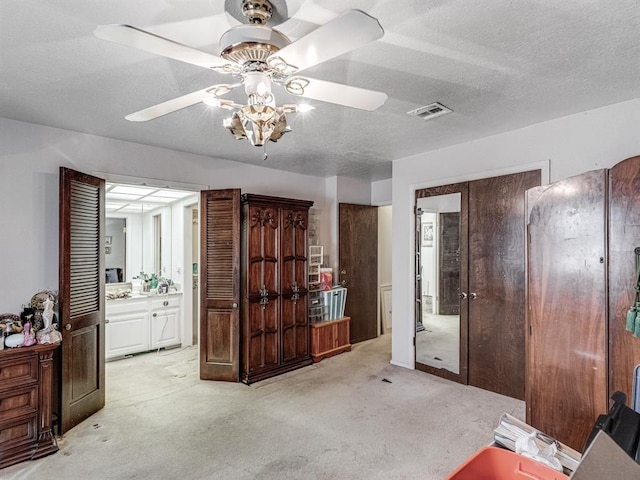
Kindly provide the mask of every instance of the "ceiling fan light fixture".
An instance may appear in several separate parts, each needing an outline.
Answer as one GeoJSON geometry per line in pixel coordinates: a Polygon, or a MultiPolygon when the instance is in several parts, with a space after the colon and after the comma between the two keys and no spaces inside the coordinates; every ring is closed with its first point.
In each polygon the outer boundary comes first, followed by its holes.
{"type": "Polygon", "coordinates": [[[213,96],[209,96],[204,98],[203,97],[202,102],[206,105],[212,107],[219,107],[221,106],[220,101],[221,100],[213,96]]]}
{"type": "Polygon", "coordinates": [[[294,77],[290,79],[285,83],[285,88],[287,92],[293,95],[304,95],[304,90],[310,83],[308,79],[300,77],[294,77]]]}
{"type": "Polygon", "coordinates": [[[285,77],[293,74],[299,71],[297,67],[289,64],[280,57],[272,55],[267,59],[267,63],[270,68],[276,73],[285,77]]]}

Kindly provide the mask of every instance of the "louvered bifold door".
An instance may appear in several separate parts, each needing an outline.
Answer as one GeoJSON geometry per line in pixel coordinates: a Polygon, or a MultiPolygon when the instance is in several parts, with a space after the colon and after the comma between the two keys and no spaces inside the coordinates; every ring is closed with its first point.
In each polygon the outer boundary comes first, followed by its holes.
{"type": "Polygon", "coordinates": [[[236,189],[203,191],[201,195],[201,297],[200,320],[200,378],[204,380],[220,380],[237,382],[239,378],[239,333],[240,265],[240,190],[236,189]]]}
{"type": "Polygon", "coordinates": [[[62,434],[102,408],[105,403],[104,358],[104,306],[105,298],[104,285],[105,281],[103,261],[104,239],[104,209],[105,185],[102,179],[60,167],[59,253],[59,301],[60,323],[62,328],[60,428],[62,434]]]}

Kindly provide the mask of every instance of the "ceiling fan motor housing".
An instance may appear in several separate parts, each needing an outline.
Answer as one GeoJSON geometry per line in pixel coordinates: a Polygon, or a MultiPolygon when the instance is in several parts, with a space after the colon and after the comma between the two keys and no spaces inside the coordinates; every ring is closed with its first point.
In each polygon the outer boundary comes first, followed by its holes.
{"type": "Polygon", "coordinates": [[[223,34],[220,40],[221,51],[220,56],[227,60],[235,62],[243,66],[249,62],[261,62],[266,64],[268,57],[291,43],[291,40],[286,36],[278,31],[268,27],[257,25],[239,25],[232,28],[223,34]]]}

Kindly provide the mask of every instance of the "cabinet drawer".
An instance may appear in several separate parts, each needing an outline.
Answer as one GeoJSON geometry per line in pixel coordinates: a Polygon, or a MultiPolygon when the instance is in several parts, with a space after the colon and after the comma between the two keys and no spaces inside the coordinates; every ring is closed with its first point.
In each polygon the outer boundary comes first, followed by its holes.
{"type": "Polygon", "coordinates": [[[10,390],[0,393],[0,422],[1,422],[22,416],[36,413],[38,405],[38,389],[37,385],[32,385],[34,386],[10,390]]]}
{"type": "Polygon", "coordinates": [[[159,296],[152,299],[150,308],[153,310],[166,308],[167,307],[171,308],[172,307],[180,307],[181,299],[181,295],[169,295],[165,296],[159,296]]]}
{"type": "Polygon", "coordinates": [[[0,423],[0,451],[24,444],[37,442],[37,417],[35,414],[34,416],[23,418],[17,421],[0,423]]]}
{"type": "Polygon", "coordinates": [[[0,392],[18,386],[23,386],[30,383],[36,382],[38,378],[38,360],[37,356],[31,355],[26,357],[4,360],[0,367],[0,392]]]}

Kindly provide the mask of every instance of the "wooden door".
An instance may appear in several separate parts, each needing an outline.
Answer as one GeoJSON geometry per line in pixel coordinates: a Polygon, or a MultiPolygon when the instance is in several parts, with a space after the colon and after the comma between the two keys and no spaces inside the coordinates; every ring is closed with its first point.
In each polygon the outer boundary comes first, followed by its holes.
{"type": "Polygon", "coordinates": [[[526,395],[527,423],[580,451],[598,416],[608,411],[607,378],[606,309],[606,266],[605,197],[606,171],[600,170],[587,173],[529,191],[527,200],[531,209],[529,220],[527,342],[527,382],[526,395]]]}
{"type": "Polygon", "coordinates": [[[632,382],[634,367],[640,363],[640,339],[635,338],[630,332],[626,331],[626,319],[627,311],[634,303],[635,269],[635,258],[634,249],[640,246],[640,156],[627,159],[619,163],[609,170],[609,313],[609,392],[623,391],[630,403],[633,387],[632,382]]]}
{"type": "Polygon", "coordinates": [[[307,281],[307,247],[308,207],[304,208],[283,208],[281,212],[282,229],[281,246],[281,258],[282,272],[280,285],[282,308],[281,323],[282,343],[281,347],[283,363],[293,362],[297,360],[310,357],[310,335],[308,318],[307,297],[308,290],[307,281]]]}
{"type": "Polygon", "coordinates": [[[439,308],[437,313],[440,315],[460,315],[460,286],[461,282],[460,275],[460,212],[448,212],[439,214],[438,230],[439,240],[438,244],[440,247],[438,251],[438,270],[439,308]]]}
{"type": "Polygon", "coordinates": [[[60,433],[64,433],[103,407],[105,403],[105,377],[104,373],[105,343],[104,304],[105,300],[104,249],[104,213],[105,183],[102,179],[61,167],[60,172],[59,245],[59,308],[62,337],[61,358],[61,406],[60,433]]]}
{"type": "Polygon", "coordinates": [[[204,380],[219,380],[237,382],[239,378],[240,327],[239,322],[240,280],[240,190],[236,189],[205,191],[201,192],[201,234],[200,325],[200,378],[204,380]]]}
{"type": "Polygon", "coordinates": [[[469,182],[469,384],[487,390],[524,400],[525,389],[525,191],[541,184],[541,171],[536,170],[469,182]]]}
{"type": "Polygon", "coordinates": [[[339,203],[339,280],[342,285],[347,287],[347,295],[345,311],[345,316],[351,317],[351,343],[355,343],[377,337],[377,296],[378,280],[377,270],[378,260],[377,256],[378,252],[378,207],[372,206],[339,203]]]}
{"type": "Polygon", "coordinates": [[[243,380],[249,381],[248,377],[262,370],[277,367],[280,363],[280,299],[279,274],[280,227],[279,207],[268,203],[250,202],[244,205],[244,222],[246,231],[243,232],[243,242],[247,243],[242,254],[245,261],[241,274],[245,275],[243,281],[243,306],[245,310],[243,314],[243,380]]]}

